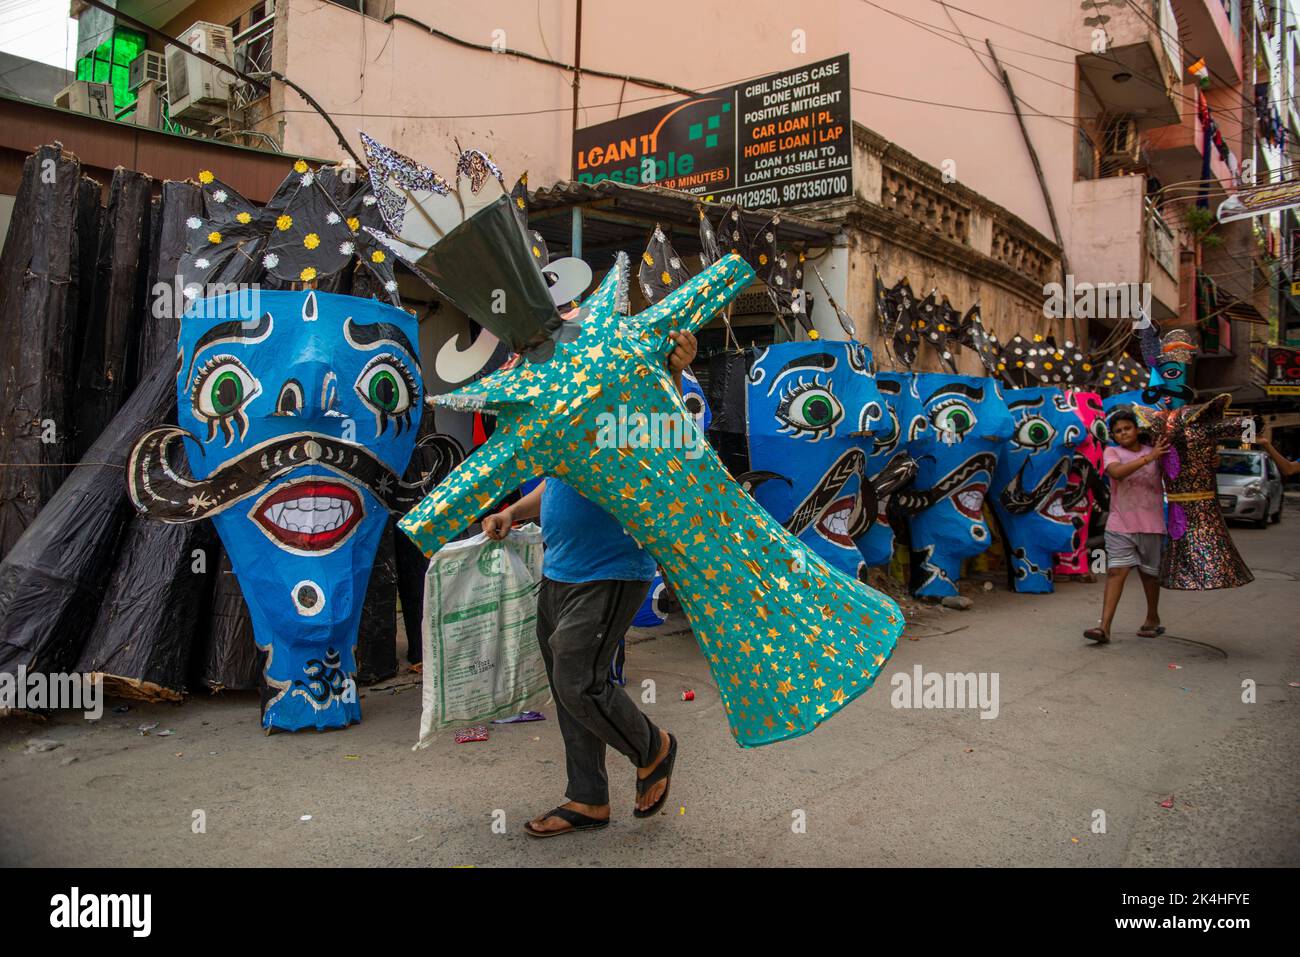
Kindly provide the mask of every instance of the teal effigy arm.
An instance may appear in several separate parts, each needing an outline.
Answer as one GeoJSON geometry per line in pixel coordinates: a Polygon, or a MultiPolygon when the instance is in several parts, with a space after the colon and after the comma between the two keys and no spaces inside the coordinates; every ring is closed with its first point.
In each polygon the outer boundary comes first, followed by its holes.
{"type": "Polygon", "coordinates": [[[658,561],[681,602],[717,684],[733,735],[741,746],[758,746],[808,733],[872,685],[893,650],[905,623],[897,605],[889,598],[843,575],[802,545],[736,484],[687,414],[664,367],[672,330],[695,331],[727,305],[754,276],[750,267],[734,254],[719,261],[644,314],[626,318],[617,309],[628,279],[624,257],[582,307],[588,312],[575,339],[559,345],[546,363],[520,363],[492,382],[435,400],[483,405],[497,411],[497,427],[491,437],[398,524],[428,554],[433,554],[492,503],[535,474],[557,476],[611,514],[658,561]],[[639,415],[650,425],[635,439],[625,423],[639,415]]]}

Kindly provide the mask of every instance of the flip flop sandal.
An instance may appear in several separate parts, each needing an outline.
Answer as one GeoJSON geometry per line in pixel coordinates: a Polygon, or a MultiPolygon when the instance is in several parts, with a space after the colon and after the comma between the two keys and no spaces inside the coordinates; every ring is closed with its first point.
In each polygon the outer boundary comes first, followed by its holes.
{"type": "Polygon", "coordinates": [[[1090,628],[1083,633],[1084,637],[1089,640],[1102,644],[1109,643],[1110,640],[1106,632],[1099,628],[1090,628]]]}
{"type": "Polygon", "coordinates": [[[1156,637],[1165,633],[1166,629],[1164,625],[1158,625],[1154,629],[1145,627],[1139,629],[1136,634],[1140,637],[1156,637]]]}
{"type": "Polygon", "coordinates": [[[538,838],[547,838],[579,831],[602,829],[610,824],[609,819],[600,819],[591,817],[569,808],[558,806],[542,816],[542,819],[556,817],[568,823],[570,827],[563,829],[544,831],[533,828],[530,821],[525,823],[524,830],[531,836],[538,838]]]}
{"type": "Polygon", "coordinates": [[[677,754],[677,739],[670,733],[670,744],[668,752],[651,773],[644,779],[638,777],[636,784],[636,791],[638,796],[645,794],[654,784],[661,780],[667,780],[663,793],[653,805],[643,810],[634,808],[633,815],[638,818],[647,818],[658,814],[668,799],[671,783],[671,777],[677,754]]]}

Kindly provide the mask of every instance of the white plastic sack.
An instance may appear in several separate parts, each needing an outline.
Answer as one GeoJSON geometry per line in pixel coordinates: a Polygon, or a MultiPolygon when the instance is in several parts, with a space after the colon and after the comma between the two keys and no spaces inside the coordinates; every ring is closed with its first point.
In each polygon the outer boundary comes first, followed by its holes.
{"type": "Polygon", "coordinates": [[[537,524],[513,530],[504,541],[493,541],[483,534],[444,546],[430,562],[426,577],[422,632],[423,654],[423,707],[419,740],[414,748],[427,747],[436,731],[520,712],[529,698],[549,688],[545,668],[536,637],[537,591],[542,575],[542,535],[537,524]]]}

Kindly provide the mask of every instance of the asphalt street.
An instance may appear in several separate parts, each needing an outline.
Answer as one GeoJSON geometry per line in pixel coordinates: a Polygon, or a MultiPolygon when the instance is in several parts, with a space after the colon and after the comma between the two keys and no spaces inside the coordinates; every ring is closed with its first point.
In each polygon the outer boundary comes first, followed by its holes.
{"type": "MultiPolygon", "coordinates": [[[[446,731],[427,750],[413,751],[421,715],[418,677],[408,673],[364,691],[362,725],[333,733],[261,734],[256,695],[195,696],[182,705],[136,705],[92,723],[64,712],[43,723],[15,714],[0,721],[0,863],[43,865],[358,865],[363,866],[626,865],[1297,866],[1300,857],[1300,654],[1296,634],[1300,573],[1300,507],[1291,499],[1281,526],[1232,531],[1257,580],[1225,592],[1163,593],[1164,637],[1137,638],[1142,606],[1135,581],[1120,609],[1111,646],[1094,647],[1080,636],[1100,615],[1101,583],[1061,583],[1053,596],[979,593],[972,611],[932,609],[912,624],[875,688],[809,736],[752,751],[734,746],[706,666],[683,621],[640,635],[628,652],[629,689],[640,697],[644,679],[653,680],[657,699],[645,709],[681,740],[668,811],[647,822],[631,817],[634,771],[618,753],[609,751],[615,822],[607,830],[538,841],[521,832],[524,821],[563,800],[564,758],[556,721],[493,727],[488,742],[457,745],[446,731]],[[997,675],[997,717],[981,718],[979,708],[894,708],[894,675],[911,675],[928,672],[997,675]],[[58,742],[52,750],[27,753],[31,738],[58,742]]],[[[548,713],[545,695],[530,706],[548,713]]]]}

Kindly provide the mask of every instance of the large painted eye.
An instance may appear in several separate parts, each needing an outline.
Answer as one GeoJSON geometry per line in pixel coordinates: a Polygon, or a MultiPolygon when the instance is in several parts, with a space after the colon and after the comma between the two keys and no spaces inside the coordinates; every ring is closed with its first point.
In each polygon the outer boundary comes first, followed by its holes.
{"type": "Polygon", "coordinates": [[[261,390],[258,380],[233,356],[219,355],[209,359],[198,372],[191,393],[191,403],[196,415],[209,424],[208,441],[214,438],[218,427],[223,431],[228,446],[233,439],[232,424],[239,429],[241,439],[247,430],[247,419],[243,410],[261,390]]]}
{"type": "Polygon", "coordinates": [[[1027,448],[1033,451],[1038,451],[1048,447],[1056,435],[1056,431],[1046,419],[1040,416],[1034,415],[1023,419],[1018,423],[1012,436],[1012,442],[1019,447],[1027,448]]]}
{"type": "Polygon", "coordinates": [[[965,401],[958,399],[948,399],[937,404],[930,412],[930,420],[946,442],[961,441],[974,427],[977,421],[972,409],[965,401]]]}
{"type": "Polygon", "coordinates": [[[895,447],[899,439],[901,431],[897,415],[892,407],[887,407],[886,412],[885,430],[877,433],[873,445],[873,455],[891,450],[895,447]]]}
{"type": "Polygon", "coordinates": [[[822,385],[815,377],[813,383],[809,384],[800,379],[785,395],[776,410],[776,417],[784,424],[779,431],[813,435],[815,441],[828,434],[833,434],[834,426],[844,417],[844,410],[838,399],[831,393],[829,385],[822,385]]]}
{"type": "Polygon", "coordinates": [[[400,435],[404,427],[410,424],[410,412],[417,387],[414,379],[400,358],[391,354],[383,354],[372,359],[363,370],[355,385],[355,392],[376,415],[377,428],[376,437],[384,432],[390,419],[396,421],[396,434],[400,435]]]}
{"type": "Polygon", "coordinates": [[[1092,436],[1098,443],[1105,444],[1109,442],[1109,432],[1104,418],[1097,418],[1092,423],[1090,427],[1090,432],[1092,436]]]}

